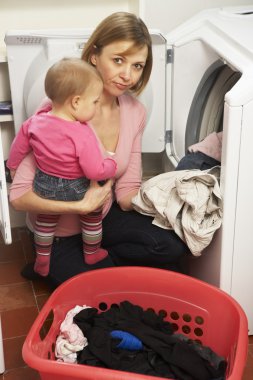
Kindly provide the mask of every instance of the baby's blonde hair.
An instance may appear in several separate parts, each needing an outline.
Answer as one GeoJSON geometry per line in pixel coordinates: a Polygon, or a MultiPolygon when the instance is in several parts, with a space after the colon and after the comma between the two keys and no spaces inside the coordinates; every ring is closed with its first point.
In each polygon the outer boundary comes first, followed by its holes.
{"type": "Polygon", "coordinates": [[[81,59],[77,58],[63,58],[50,67],[46,75],[45,80],[45,91],[47,96],[54,102],[58,104],[64,104],[67,99],[73,96],[78,95],[82,95],[89,86],[94,80],[102,81],[101,77],[95,68],[81,59]]]}

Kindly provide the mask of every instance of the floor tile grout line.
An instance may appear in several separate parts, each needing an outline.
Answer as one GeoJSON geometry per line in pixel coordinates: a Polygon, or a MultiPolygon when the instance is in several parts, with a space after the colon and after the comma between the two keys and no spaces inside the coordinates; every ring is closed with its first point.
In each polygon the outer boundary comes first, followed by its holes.
{"type": "Polygon", "coordinates": [[[9,341],[14,340],[18,338],[23,338],[27,336],[27,334],[22,334],[24,335],[19,335],[11,337],[4,338],[3,340],[5,341],[9,341]]]}
{"type": "Polygon", "coordinates": [[[35,301],[38,313],[39,311],[40,313],[40,310],[36,294],[33,282],[31,281],[30,280],[32,288],[35,301]]]}

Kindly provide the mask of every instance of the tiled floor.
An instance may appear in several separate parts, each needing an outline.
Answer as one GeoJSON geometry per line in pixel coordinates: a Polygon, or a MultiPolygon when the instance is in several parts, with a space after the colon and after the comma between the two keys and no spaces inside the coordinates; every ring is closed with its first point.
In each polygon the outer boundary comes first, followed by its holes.
{"type": "Polygon", "coordinates": [[[0,376],[0,380],[38,380],[40,377],[37,372],[27,367],[22,358],[21,352],[23,343],[28,332],[41,307],[51,293],[50,289],[42,282],[37,281],[33,283],[26,280],[20,275],[20,271],[25,262],[31,261],[32,253],[29,236],[25,228],[20,228],[12,230],[13,241],[12,245],[5,245],[1,239],[0,244],[0,309],[1,315],[5,364],[6,372],[0,376]]]}
{"type": "MultiPolygon", "coordinates": [[[[6,370],[4,374],[0,376],[0,380],[38,380],[40,378],[37,372],[27,367],[22,358],[21,352],[23,343],[31,325],[42,306],[50,294],[50,289],[42,282],[30,282],[26,280],[20,275],[20,271],[24,264],[31,259],[32,255],[31,246],[28,233],[25,228],[13,229],[13,244],[7,247],[0,238],[0,308],[2,323],[5,364],[6,370]]],[[[244,375],[242,380],[253,380],[253,335],[249,339],[249,348],[248,359],[244,375]]]]}

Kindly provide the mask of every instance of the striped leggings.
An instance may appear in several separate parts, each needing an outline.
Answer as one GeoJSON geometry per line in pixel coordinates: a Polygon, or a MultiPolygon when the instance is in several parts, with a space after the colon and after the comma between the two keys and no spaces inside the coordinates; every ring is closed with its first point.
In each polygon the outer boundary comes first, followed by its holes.
{"type": "MultiPolygon", "coordinates": [[[[36,253],[36,259],[34,269],[36,272],[43,276],[47,276],[49,274],[50,264],[50,257],[53,241],[55,234],[56,228],[60,215],[54,214],[50,215],[46,214],[39,214],[35,224],[34,237],[36,253]]],[[[83,243],[83,253],[85,262],[91,265],[100,261],[108,255],[107,251],[101,248],[102,232],[102,209],[98,210],[86,215],[80,215],[80,220],[83,243]]]]}

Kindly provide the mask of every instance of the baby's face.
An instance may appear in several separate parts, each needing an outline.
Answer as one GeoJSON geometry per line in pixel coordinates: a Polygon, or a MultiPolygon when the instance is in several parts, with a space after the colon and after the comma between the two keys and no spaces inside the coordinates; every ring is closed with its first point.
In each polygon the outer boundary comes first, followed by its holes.
{"type": "Polygon", "coordinates": [[[103,90],[103,85],[101,80],[98,79],[93,81],[93,82],[85,91],[80,97],[78,105],[76,112],[76,119],[80,121],[81,122],[86,122],[92,119],[95,115],[99,100],[103,90]]]}

